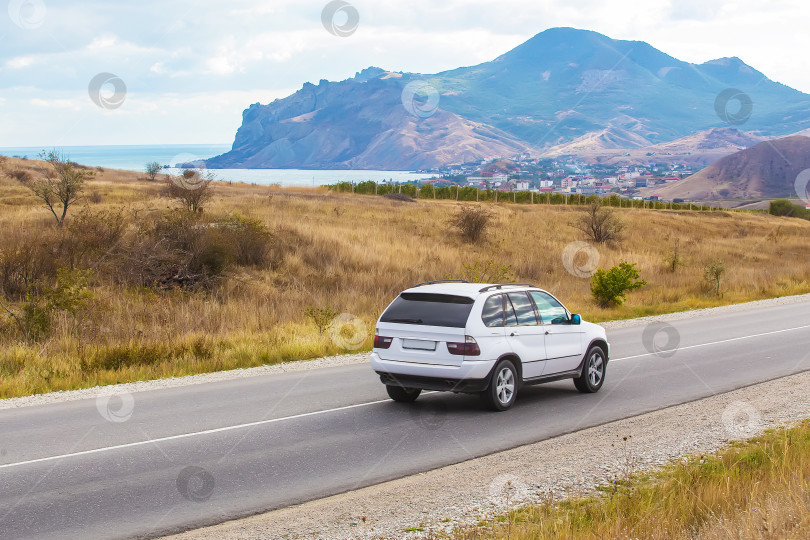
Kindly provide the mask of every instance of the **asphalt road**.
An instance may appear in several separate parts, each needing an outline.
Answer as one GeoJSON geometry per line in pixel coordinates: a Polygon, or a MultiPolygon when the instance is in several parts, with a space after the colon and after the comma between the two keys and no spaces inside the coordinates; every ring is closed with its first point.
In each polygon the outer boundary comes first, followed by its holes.
{"type": "Polygon", "coordinates": [[[810,369],[810,302],[711,315],[662,325],[609,331],[612,348],[605,387],[596,395],[578,394],[569,380],[521,390],[516,407],[505,413],[486,412],[475,397],[436,393],[422,396],[413,406],[392,403],[368,365],[307,371],[139,393],[130,395],[0,411],[0,537],[49,539],[154,537],[269,510],[389,480],[810,369]]]}

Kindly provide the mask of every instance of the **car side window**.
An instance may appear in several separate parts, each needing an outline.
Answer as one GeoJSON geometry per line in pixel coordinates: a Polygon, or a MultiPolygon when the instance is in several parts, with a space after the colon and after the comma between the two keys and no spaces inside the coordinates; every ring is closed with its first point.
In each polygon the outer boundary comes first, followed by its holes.
{"type": "Polygon", "coordinates": [[[537,318],[531,301],[525,292],[508,293],[507,316],[509,313],[509,308],[512,307],[515,319],[515,323],[508,326],[533,326],[538,324],[537,318]]]}
{"type": "Polygon", "coordinates": [[[529,293],[535,304],[540,315],[542,324],[562,324],[568,321],[568,315],[566,310],[556,299],[545,293],[537,291],[533,291],[529,293]]]}
{"type": "Polygon", "coordinates": [[[486,326],[491,328],[496,327],[504,327],[503,295],[494,295],[487,299],[483,307],[482,314],[482,320],[486,326]]]}

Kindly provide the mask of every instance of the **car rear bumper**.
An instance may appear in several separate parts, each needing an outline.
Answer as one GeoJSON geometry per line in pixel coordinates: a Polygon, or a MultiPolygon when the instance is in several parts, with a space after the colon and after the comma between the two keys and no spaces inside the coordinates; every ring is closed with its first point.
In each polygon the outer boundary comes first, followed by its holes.
{"type": "Polygon", "coordinates": [[[465,361],[459,366],[449,366],[422,364],[381,359],[377,353],[371,353],[371,366],[378,374],[384,384],[409,388],[416,388],[427,390],[465,392],[480,392],[487,388],[489,381],[489,376],[497,360],[487,360],[465,361]]]}

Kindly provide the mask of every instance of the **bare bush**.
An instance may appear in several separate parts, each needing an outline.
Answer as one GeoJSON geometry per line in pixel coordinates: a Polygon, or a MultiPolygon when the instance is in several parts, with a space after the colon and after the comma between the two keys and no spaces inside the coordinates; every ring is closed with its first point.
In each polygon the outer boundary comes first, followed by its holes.
{"type": "Polygon", "coordinates": [[[72,219],[67,228],[67,233],[62,241],[60,254],[64,265],[71,267],[93,268],[98,271],[103,267],[115,266],[114,254],[119,253],[127,225],[127,221],[122,209],[97,211],[84,210],[72,219]]]}
{"type": "Polygon", "coordinates": [[[33,178],[30,172],[25,170],[19,169],[15,169],[6,173],[11,178],[16,180],[24,185],[30,183],[33,178]]]}
{"type": "Polygon", "coordinates": [[[233,256],[235,264],[242,266],[264,266],[270,260],[272,245],[274,240],[273,236],[267,228],[261,221],[237,215],[232,215],[222,225],[221,230],[233,248],[233,256]]]}
{"type": "Polygon", "coordinates": [[[488,209],[481,205],[466,205],[460,207],[456,215],[450,220],[449,224],[453,227],[459,230],[463,238],[469,242],[477,242],[485,236],[488,227],[494,215],[488,209]]]}
{"type": "Polygon", "coordinates": [[[7,230],[4,235],[0,236],[0,295],[8,301],[17,301],[23,299],[28,292],[33,292],[52,281],[56,276],[58,265],[59,236],[53,230],[31,229],[7,230]]]}
{"type": "Polygon", "coordinates": [[[204,219],[200,214],[178,211],[155,214],[138,222],[133,237],[121,247],[126,252],[116,277],[121,281],[151,287],[211,287],[231,267],[255,266],[261,267],[276,261],[275,237],[261,222],[236,215],[223,220],[204,219]]]}
{"type": "Polygon", "coordinates": [[[188,211],[197,213],[202,212],[205,205],[213,196],[213,188],[212,184],[214,179],[211,173],[205,173],[201,170],[189,169],[185,169],[180,177],[170,178],[168,182],[168,196],[177,201],[188,211]]]}
{"type": "Polygon", "coordinates": [[[620,241],[625,225],[619,216],[611,208],[603,206],[601,201],[595,201],[583,211],[582,215],[574,221],[571,225],[584,233],[586,239],[595,243],[602,244],[620,241]]]}

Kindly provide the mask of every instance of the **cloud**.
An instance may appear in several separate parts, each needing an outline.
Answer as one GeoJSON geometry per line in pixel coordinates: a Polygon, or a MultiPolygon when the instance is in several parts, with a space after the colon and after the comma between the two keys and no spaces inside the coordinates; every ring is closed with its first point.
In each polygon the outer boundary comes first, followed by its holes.
{"type": "Polygon", "coordinates": [[[36,62],[35,58],[30,56],[20,56],[8,60],[5,64],[7,68],[14,69],[21,69],[30,66],[36,62]]]}
{"type": "Polygon", "coordinates": [[[33,107],[78,111],[82,110],[83,104],[79,100],[61,99],[50,99],[50,100],[38,98],[32,98],[29,102],[33,107]]]}
{"type": "Polygon", "coordinates": [[[114,2],[86,0],[64,3],[51,0],[41,26],[24,30],[0,12],[0,91],[6,100],[3,120],[19,127],[42,121],[20,132],[8,128],[0,132],[0,145],[14,145],[20,133],[53,137],[63,124],[69,126],[57,135],[86,142],[153,141],[153,123],[171,121],[165,142],[186,142],[190,136],[201,142],[229,141],[241,119],[241,111],[251,103],[282,97],[307,81],[342,80],[371,65],[391,70],[432,73],[494,59],[542,30],[557,25],[593,29],[619,39],[643,40],[680,59],[698,63],[723,56],[738,56],[773,79],[810,92],[808,61],[792,52],[810,49],[810,35],[804,31],[807,9],[796,0],[773,0],[767,3],[744,0],[652,0],[642,3],[626,0],[448,0],[438,3],[433,0],[351,0],[360,15],[359,29],[348,38],[335,37],[324,29],[320,17],[327,0],[234,0],[225,3],[212,0],[114,2]],[[124,119],[132,110],[140,110],[140,122],[118,126],[127,134],[103,131],[111,115],[95,118],[100,112],[83,103],[90,79],[105,71],[123,78],[130,93],[125,106],[114,113],[124,119]],[[201,130],[184,132],[179,126],[196,126],[206,116],[211,122],[201,130]],[[48,118],[36,116],[43,110],[51,111],[48,118]],[[20,88],[27,89],[23,100],[17,97],[20,88]],[[89,115],[93,121],[73,117],[77,114],[89,115]],[[216,107],[213,116],[205,107],[216,107]]]}

